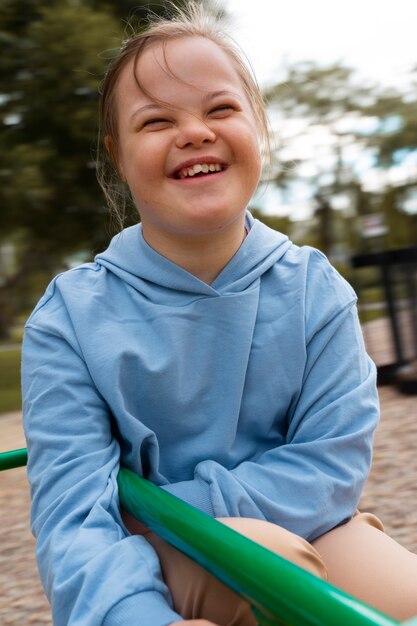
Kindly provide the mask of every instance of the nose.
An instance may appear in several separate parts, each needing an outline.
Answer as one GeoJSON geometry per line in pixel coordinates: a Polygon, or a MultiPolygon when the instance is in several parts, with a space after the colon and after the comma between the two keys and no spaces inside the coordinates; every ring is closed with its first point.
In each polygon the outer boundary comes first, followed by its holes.
{"type": "Polygon", "coordinates": [[[179,148],[190,146],[198,147],[204,144],[214,142],[216,138],[215,132],[211,129],[209,125],[200,118],[193,116],[188,117],[179,127],[176,143],[179,148]]]}

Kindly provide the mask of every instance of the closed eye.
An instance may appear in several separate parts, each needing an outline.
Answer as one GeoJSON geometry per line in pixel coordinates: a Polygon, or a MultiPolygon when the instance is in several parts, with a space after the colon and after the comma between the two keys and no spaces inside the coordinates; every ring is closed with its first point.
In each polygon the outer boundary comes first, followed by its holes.
{"type": "Polygon", "coordinates": [[[237,110],[235,106],[231,104],[223,104],[212,108],[209,113],[211,116],[220,117],[224,117],[226,116],[235,110],[237,110]]]}
{"type": "Polygon", "coordinates": [[[171,124],[170,120],[169,120],[165,118],[152,118],[145,121],[142,126],[150,128],[154,130],[161,128],[165,128],[171,124]]]}

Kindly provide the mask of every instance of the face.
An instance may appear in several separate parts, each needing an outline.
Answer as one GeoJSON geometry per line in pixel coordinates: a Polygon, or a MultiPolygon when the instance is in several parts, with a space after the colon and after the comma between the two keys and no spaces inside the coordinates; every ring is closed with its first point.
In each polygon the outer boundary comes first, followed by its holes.
{"type": "Polygon", "coordinates": [[[233,62],[225,52],[212,41],[201,37],[188,37],[169,42],[164,53],[162,46],[155,44],[141,55],[136,66],[136,74],[147,95],[138,87],[133,74],[133,61],[122,69],[116,88],[116,104],[118,119],[118,145],[117,158],[120,175],[128,184],[141,216],[143,231],[147,241],[158,249],[158,238],[192,237],[211,234],[238,225],[242,228],[245,210],[259,180],[260,166],[259,133],[252,110],[233,62]]]}

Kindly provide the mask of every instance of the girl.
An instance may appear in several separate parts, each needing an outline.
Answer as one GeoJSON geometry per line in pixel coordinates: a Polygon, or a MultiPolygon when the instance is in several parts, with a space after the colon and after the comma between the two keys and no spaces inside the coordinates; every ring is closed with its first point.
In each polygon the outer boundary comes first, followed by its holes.
{"type": "Polygon", "coordinates": [[[201,10],[191,5],[189,11],[171,22],[161,21],[126,43],[105,76],[101,102],[101,128],[108,159],[118,179],[103,182],[112,207],[122,187],[128,190],[140,214],[141,224],[122,231],[94,261],[56,277],[27,322],[23,358],[24,425],[29,449],[33,531],[36,537],[39,568],[57,626],[174,626],[180,623],[251,626],[255,623],[247,604],[119,509],[116,478],[120,463],[253,539],[399,619],[417,614],[417,559],[386,536],[376,517],[355,511],[370,467],[372,436],[379,417],[374,366],[365,353],[355,307],[355,294],[318,251],[293,245],[287,238],[256,221],[245,210],[261,175],[261,148],[267,133],[261,94],[235,47],[201,10]]]}

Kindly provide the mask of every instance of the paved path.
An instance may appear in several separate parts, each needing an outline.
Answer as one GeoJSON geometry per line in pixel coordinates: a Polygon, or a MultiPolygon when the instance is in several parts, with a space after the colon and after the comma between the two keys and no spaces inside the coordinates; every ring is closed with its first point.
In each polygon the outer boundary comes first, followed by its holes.
{"type": "MultiPolygon", "coordinates": [[[[376,436],[373,468],[362,499],[361,508],[375,513],[383,519],[387,531],[407,548],[417,553],[417,456],[415,452],[417,447],[417,396],[402,396],[393,387],[381,387],[380,392],[382,412],[382,420],[376,436]]],[[[24,468],[0,473],[0,625],[5,626],[52,626],[48,605],[39,584],[33,552],[33,540],[30,533],[28,520],[29,498],[24,468]]],[[[22,448],[25,444],[20,424],[20,415],[15,413],[0,416],[1,449],[22,448]]]]}
{"type": "MultiPolygon", "coordinates": [[[[34,542],[29,529],[29,495],[25,467],[0,473],[0,626],[51,626],[50,610],[39,581],[34,556],[34,542]]],[[[21,425],[20,413],[0,415],[1,450],[5,450],[26,447],[21,425]]]]}

